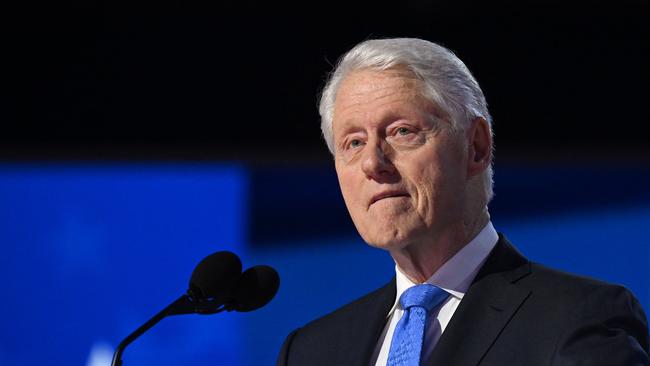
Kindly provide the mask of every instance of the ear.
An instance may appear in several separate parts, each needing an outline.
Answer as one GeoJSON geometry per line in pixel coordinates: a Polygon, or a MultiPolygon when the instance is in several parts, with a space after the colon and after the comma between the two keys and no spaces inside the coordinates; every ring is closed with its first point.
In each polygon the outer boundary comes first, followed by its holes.
{"type": "Polygon", "coordinates": [[[492,136],[488,122],[483,117],[477,117],[472,122],[467,132],[468,144],[468,176],[474,176],[480,174],[490,166],[492,158],[492,136]]]}

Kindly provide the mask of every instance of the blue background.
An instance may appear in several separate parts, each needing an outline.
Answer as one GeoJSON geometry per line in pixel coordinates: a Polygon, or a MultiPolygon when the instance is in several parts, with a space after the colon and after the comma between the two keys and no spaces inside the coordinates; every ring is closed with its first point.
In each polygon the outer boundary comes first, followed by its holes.
{"type": "MultiPolygon", "coordinates": [[[[253,313],[226,313],[210,316],[190,315],[167,318],[131,345],[124,354],[124,365],[176,365],[202,362],[229,365],[271,365],[287,332],[389,281],[394,270],[391,259],[383,252],[367,247],[356,235],[341,200],[331,165],[255,167],[237,163],[149,164],[126,163],[102,164],[10,164],[0,165],[0,275],[5,279],[0,286],[0,365],[107,365],[114,347],[125,336],[185,291],[191,272],[198,260],[217,250],[232,250],[240,255],[245,267],[265,263],[277,268],[282,280],[278,296],[267,306],[253,313]]],[[[650,307],[650,175],[646,166],[542,164],[531,165],[501,164],[497,166],[496,197],[491,207],[494,224],[532,260],[560,269],[619,283],[631,288],[647,311],[650,307]]]]}

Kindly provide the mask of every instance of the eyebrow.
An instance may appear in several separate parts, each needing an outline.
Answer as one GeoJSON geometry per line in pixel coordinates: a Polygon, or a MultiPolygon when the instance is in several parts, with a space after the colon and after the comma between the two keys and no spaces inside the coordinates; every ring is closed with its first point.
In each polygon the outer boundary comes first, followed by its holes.
{"type": "Polygon", "coordinates": [[[363,132],[364,129],[359,126],[347,126],[346,128],[342,130],[338,136],[335,133],[334,138],[335,145],[338,145],[342,143],[343,138],[351,134],[357,133],[359,132],[363,132]]]}

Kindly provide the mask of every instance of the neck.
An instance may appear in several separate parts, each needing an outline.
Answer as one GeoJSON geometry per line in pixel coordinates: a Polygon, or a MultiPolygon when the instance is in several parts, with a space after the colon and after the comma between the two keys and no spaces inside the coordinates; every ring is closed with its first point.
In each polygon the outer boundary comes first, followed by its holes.
{"type": "Polygon", "coordinates": [[[391,251],[390,253],[400,269],[413,283],[423,283],[428,279],[444,265],[451,258],[474,238],[476,237],[489,221],[490,217],[486,207],[480,213],[471,219],[456,223],[437,233],[434,238],[417,243],[413,243],[403,248],[391,251]]]}

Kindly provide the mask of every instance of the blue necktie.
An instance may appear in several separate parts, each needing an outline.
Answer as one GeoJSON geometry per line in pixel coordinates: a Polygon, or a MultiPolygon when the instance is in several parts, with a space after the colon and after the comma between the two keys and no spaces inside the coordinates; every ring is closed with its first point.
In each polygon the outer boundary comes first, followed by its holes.
{"type": "Polygon", "coordinates": [[[427,284],[420,284],[412,287],[406,290],[400,297],[400,302],[404,311],[403,315],[396,326],[391,343],[388,359],[387,366],[418,366],[420,363],[420,359],[427,316],[428,312],[439,305],[447,298],[449,294],[443,290],[433,285],[427,284]]]}

